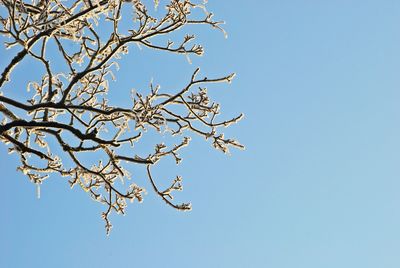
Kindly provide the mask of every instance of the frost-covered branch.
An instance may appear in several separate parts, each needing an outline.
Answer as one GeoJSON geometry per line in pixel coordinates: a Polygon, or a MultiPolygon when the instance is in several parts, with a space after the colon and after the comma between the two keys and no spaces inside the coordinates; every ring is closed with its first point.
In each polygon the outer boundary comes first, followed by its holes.
{"type": "Polygon", "coordinates": [[[174,0],[149,3],[142,1],[100,0],[48,1],[0,0],[0,34],[6,48],[18,47],[17,53],[11,56],[10,62],[5,64],[0,77],[0,140],[9,147],[10,153],[17,153],[20,157],[21,165],[17,168],[38,186],[53,172],[67,178],[71,187],[78,186],[88,193],[92,199],[106,206],[102,216],[106,223],[107,234],[111,229],[110,216],[112,212],[124,214],[128,202],[142,202],[144,189],[136,184],[126,168],[130,165],[146,168],[149,181],[155,193],[169,205],[178,210],[187,210],[191,209],[190,203],[177,204],[173,202],[174,192],[182,190],[182,178],[178,175],[166,189],[160,189],[151,169],[164,157],[172,157],[178,165],[181,161],[180,150],[189,145],[190,138],[194,133],[208,140],[217,149],[227,154],[230,147],[245,148],[235,140],[224,137],[223,129],[237,122],[242,118],[241,114],[230,119],[218,121],[221,106],[209,98],[207,86],[214,83],[231,83],[234,74],[218,77],[204,77],[198,67],[187,82],[182,82],[181,88],[161,92],[160,87],[150,84],[149,88],[131,96],[132,101],[128,108],[110,105],[107,96],[115,70],[119,68],[118,60],[129,52],[132,45],[187,56],[201,56],[204,52],[203,45],[195,43],[195,35],[187,34],[180,40],[175,37],[174,32],[183,31],[189,25],[206,25],[221,30],[222,21],[214,21],[212,13],[208,12],[202,1],[174,0]],[[33,59],[43,67],[42,75],[27,83],[28,101],[11,97],[10,91],[19,91],[13,71],[28,58],[33,59]],[[170,146],[160,142],[154,144],[152,153],[139,156],[134,147],[151,130],[162,135],[182,136],[179,143],[170,146]],[[127,14],[127,10],[131,11],[131,28],[122,27],[122,14],[127,14]],[[99,160],[95,163],[89,163],[85,157],[89,153],[99,160]],[[160,11],[150,12],[156,5],[160,11]],[[131,179],[130,185],[123,183],[131,179]]]}

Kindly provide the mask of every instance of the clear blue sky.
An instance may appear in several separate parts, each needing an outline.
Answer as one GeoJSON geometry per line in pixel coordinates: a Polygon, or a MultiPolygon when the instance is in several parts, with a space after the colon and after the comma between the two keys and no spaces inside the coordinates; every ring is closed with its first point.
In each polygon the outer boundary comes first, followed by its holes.
{"type": "MultiPolygon", "coordinates": [[[[114,226],[110,236],[106,238],[100,214],[102,207],[90,200],[82,190],[70,190],[66,180],[55,176],[43,185],[41,200],[36,199],[35,188],[25,177],[15,171],[17,160],[15,155],[8,155],[5,146],[0,147],[1,170],[0,267],[196,267],[353,268],[400,267],[400,2],[395,0],[275,1],[248,1],[209,1],[209,9],[226,22],[229,37],[226,41],[220,33],[207,30],[198,31],[207,53],[189,65],[184,57],[164,55],[145,50],[135,52],[122,62],[118,75],[122,101],[129,93],[129,88],[147,84],[152,77],[165,88],[183,85],[195,67],[200,66],[206,75],[237,72],[237,79],[229,87],[213,87],[213,96],[223,103],[223,112],[228,116],[244,111],[246,120],[226,131],[246,145],[246,151],[233,150],[229,158],[215,151],[201,139],[194,140],[191,148],[182,152],[184,159],[181,167],[171,169],[166,165],[156,171],[158,175],[183,175],[185,189],[179,196],[179,200],[192,200],[193,210],[187,214],[174,211],[153,194],[144,180],[149,192],[142,204],[129,206],[127,216],[112,217],[114,226]],[[181,76],[168,77],[174,69],[180,70],[181,76]]],[[[0,62],[3,67],[5,62],[2,55],[0,62]]]]}

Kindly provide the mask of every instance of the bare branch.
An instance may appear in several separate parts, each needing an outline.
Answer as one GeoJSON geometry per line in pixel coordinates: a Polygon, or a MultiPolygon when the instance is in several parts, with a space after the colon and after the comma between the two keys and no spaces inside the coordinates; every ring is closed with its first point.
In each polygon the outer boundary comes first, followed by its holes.
{"type": "Polygon", "coordinates": [[[218,120],[220,113],[220,105],[211,99],[206,87],[216,83],[230,83],[236,74],[210,78],[201,76],[200,68],[196,68],[189,80],[177,89],[160,92],[160,86],[151,84],[148,89],[143,89],[131,95],[131,104],[126,107],[112,106],[107,96],[110,86],[110,81],[115,79],[114,72],[119,69],[118,60],[126,55],[133,46],[174,54],[200,56],[205,52],[203,46],[196,43],[195,34],[187,33],[179,40],[175,35],[179,30],[187,31],[187,26],[207,26],[224,31],[221,27],[223,22],[213,20],[213,15],[206,10],[201,0],[169,0],[164,2],[154,1],[154,5],[164,5],[164,13],[156,12],[154,16],[149,13],[148,5],[140,0],[127,1],[117,0],[32,1],[16,0],[0,0],[0,35],[4,37],[6,48],[19,47],[19,51],[5,67],[0,76],[0,141],[9,147],[9,152],[18,154],[21,163],[18,169],[34,183],[40,186],[53,172],[67,178],[71,187],[80,187],[95,201],[106,206],[102,215],[108,235],[112,227],[110,217],[112,213],[125,214],[128,201],[142,202],[145,189],[135,183],[128,170],[132,168],[146,168],[147,176],[155,194],[176,210],[191,210],[190,203],[177,204],[172,201],[176,192],[182,190],[182,178],[178,175],[167,188],[160,190],[157,181],[150,170],[166,157],[171,157],[178,165],[182,160],[181,151],[188,146],[191,136],[198,135],[209,141],[213,147],[225,153],[232,147],[244,149],[240,143],[224,136],[223,129],[238,122],[244,115],[235,116],[230,119],[218,120]],[[41,69],[41,75],[26,82],[28,99],[9,97],[9,89],[22,92],[12,76],[13,69],[22,64],[26,58],[33,59],[41,69]],[[139,156],[135,147],[148,134],[148,128],[161,135],[150,139],[155,142],[146,156],[139,156]],[[122,18],[131,9],[130,28],[121,27],[122,18]],[[181,137],[176,144],[166,145],[161,141],[174,141],[177,136],[181,137]],[[97,162],[89,163],[84,154],[91,154],[97,162]]]}

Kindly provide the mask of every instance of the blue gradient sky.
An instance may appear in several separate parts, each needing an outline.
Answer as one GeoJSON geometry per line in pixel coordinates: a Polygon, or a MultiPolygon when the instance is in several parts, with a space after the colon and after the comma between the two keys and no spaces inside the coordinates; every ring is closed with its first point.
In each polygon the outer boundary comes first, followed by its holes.
{"type": "MultiPolygon", "coordinates": [[[[195,139],[190,149],[183,150],[184,161],[180,167],[170,169],[168,163],[155,171],[158,176],[181,174],[184,178],[184,190],[177,199],[192,201],[193,210],[187,214],[174,211],[153,194],[147,182],[143,181],[149,192],[142,204],[129,206],[127,215],[112,217],[114,227],[110,236],[106,238],[100,213],[103,208],[90,200],[81,189],[70,190],[66,180],[55,176],[43,185],[41,200],[36,198],[34,185],[16,171],[17,159],[15,155],[8,155],[5,146],[0,146],[1,191],[0,202],[2,208],[0,224],[0,267],[272,267],[277,268],[400,267],[400,28],[400,1],[360,1],[209,1],[209,9],[226,22],[229,37],[226,41],[220,33],[204,29],[199,31],[199,36],[206,48],[206,54],[189,65],[184,57],[137,49],[121,62],[118,84],[114,84],[122,104],[131,87],[145,87],[152,77],[166,89],[184,85],[192,71],[199,65],[206,75],[221,75],[234,71],[239,75],[230,86],[210,87],[213,97],[223,103],[222,110],[228,116],[244,111],[246,120],[226,131],[246,145],[246,151],[233,150],[230,158],[216,151],[203,140],[195,139]]],[[[1,50],[0,65],[4,66],[7,58],[13,56],[1,50]]],[[[20,75],[31,67],[23,67],[15,73],[20,75]]],[[[135,169],[138,175],[145,173],[135,169]]]]}

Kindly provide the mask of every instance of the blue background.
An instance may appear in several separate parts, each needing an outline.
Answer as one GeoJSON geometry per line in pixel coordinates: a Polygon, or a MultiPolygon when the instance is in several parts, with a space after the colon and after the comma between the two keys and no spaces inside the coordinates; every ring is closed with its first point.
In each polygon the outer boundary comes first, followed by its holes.
{"type": "MultiPolygon", "coordinates": [[[[181,174],[184,178],[184,191],[177,196],[179,201],[192,201],[193,211],[186,213],[174,211],[155,196],[144,177],[136,182],[149,190],[143,203],[130,205],[126,216],[112,216],[114,227],[110,236],[106,237],[100,213],[103,208],[90,200],[84,192],[78,188],[71,190],[65,179],[54,176],[43,184],[41,200],[36,198],[35,187],[22,174],[15,171],[18,161],[16,155],[8,155],[5,145],[0,147],[1,170],[0,267],[280,267],[314,268],[345,267],[400,267],[400,92],[400,1],[340,1],[254,1],[210,1],[208,8],[225,21],[229,37],[226,41],[221,33],[205,29],[195,30],[206,49],[206,54],[189,65],[184,57],[146,50],[133,49],[127,58],[122,60],[117,83],[111,85],[118,89],[115,102],[124,104],[131,87],[145,87],[152,77],[165,90],[183,86],[198,65],[207,76],[224,75],[233,71],[239,75],[231,85],[210,87],[211,95],[222,103],[222,111],[227,117],[243,111],[247,118],[226,131],[247,146],[245,151],[232,150],[232,155],[228,157],[214,150],[203,140],[195,139],[190,147],[181,151],[185,161],[176,168],[171,160],[154,171],[160,177],[181,174]]],[[[12,52],[1,50],[1,68],[13,56],[12,52]]],[[[21,67],[15,70],[15,80],[32,67],[21,67]]],[[[135,167],[132,171],[140,177],[145,172],[135,167]]]]}

